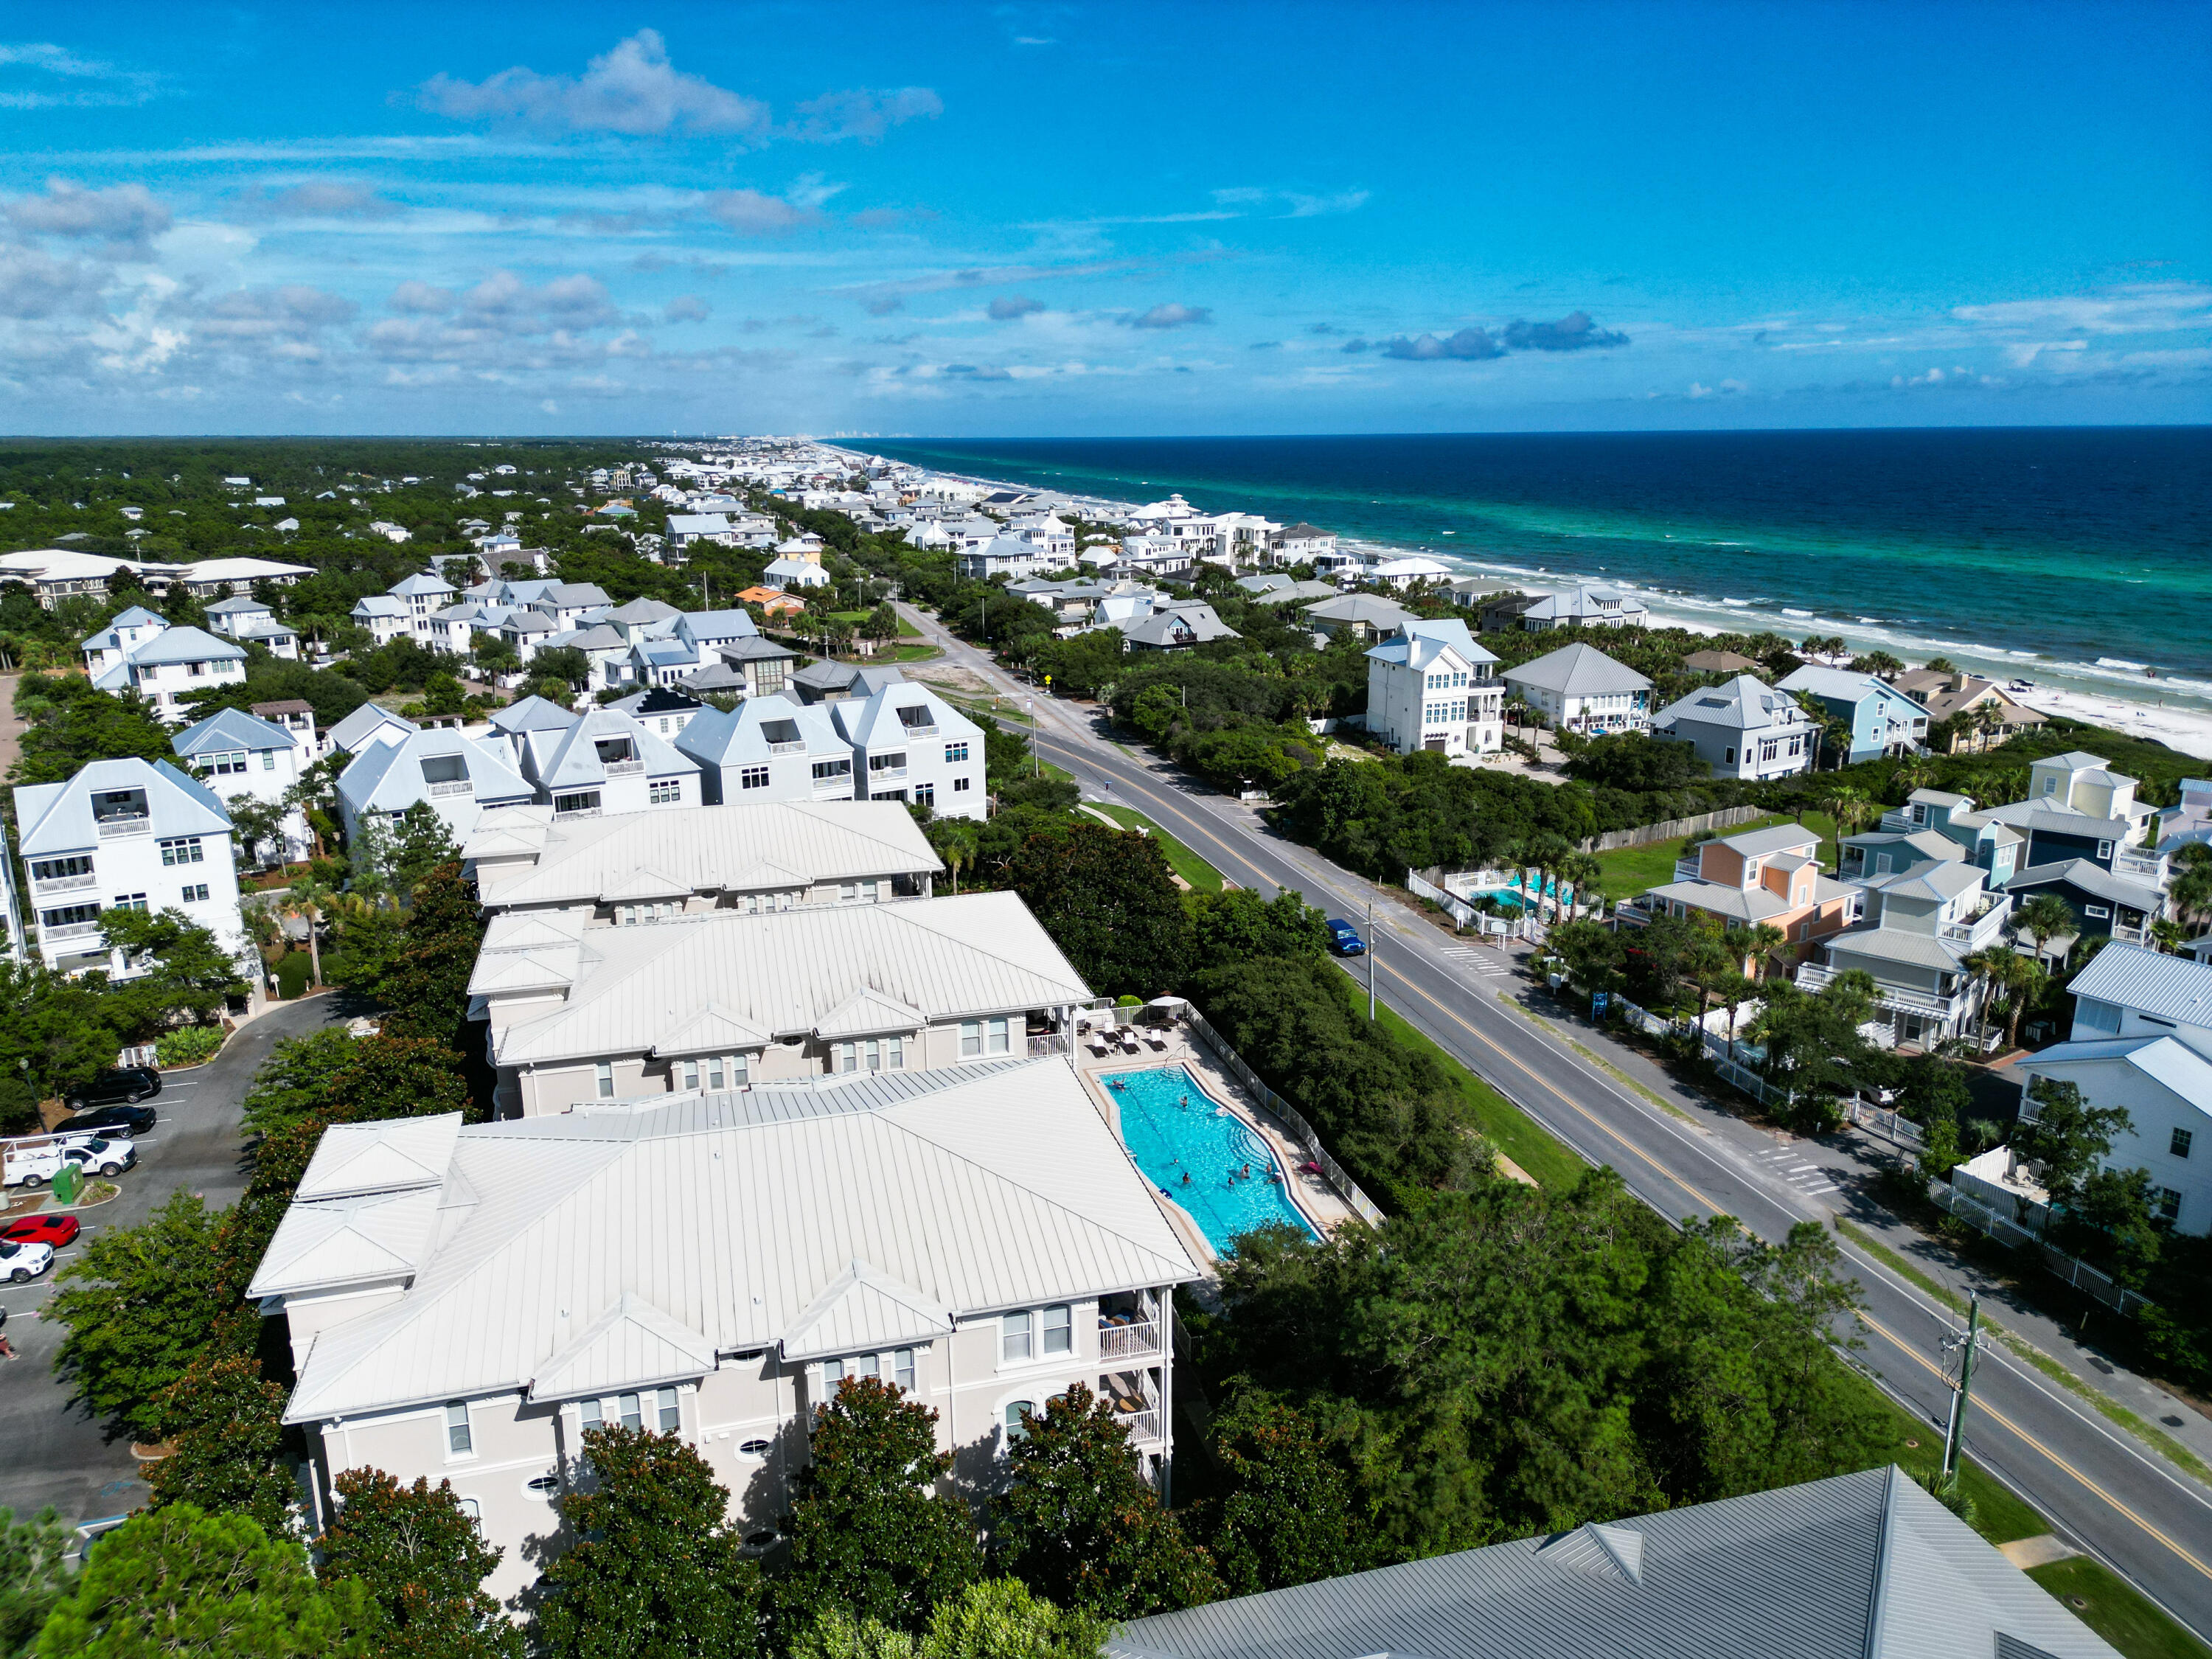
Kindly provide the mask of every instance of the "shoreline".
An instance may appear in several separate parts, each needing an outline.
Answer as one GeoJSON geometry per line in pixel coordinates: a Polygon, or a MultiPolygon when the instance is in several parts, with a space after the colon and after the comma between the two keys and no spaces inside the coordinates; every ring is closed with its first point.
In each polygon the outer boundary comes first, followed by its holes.
{"type": "MultiPolygon", "coordinates": [[[[1648,606],[1655,623],[1700,635],[1775,633],[1793,640],[1814,634],[1841,637],[1855,653],[1879,649],[1910,661],[1946,657],[1970,673],[1995,680],[2016,702],[2043,713],[2094,725],[2168,746],[2191,757],[2212,762],[2212,682],[2139,678],[2140,664],[2060,662],[2033,653],[1908,634],[1874,618],[1842,619],[1762,601],[1743,601],[1648,587],[1606,572],[1549,568],[1421,542],[1343,536],[1338,544],[1346,550],[1385,556],[1423,554],[1471,575],[1495,575],[1503,587],[1605,585],[1634,595],[1648,606]],[[2148,684],[2160,688],[2155,701],[2124,694],[2148,684]],[[2011,691],[2010,682],[2026,679],[2032,690],[2011,691]]],[[[1125,514],[1142,504],[926,467],[927,475],[996,490],[1036,491],[1125,514]]],[[[860,459],[865,453],[836,444],[824,446],[860,459]]]]}

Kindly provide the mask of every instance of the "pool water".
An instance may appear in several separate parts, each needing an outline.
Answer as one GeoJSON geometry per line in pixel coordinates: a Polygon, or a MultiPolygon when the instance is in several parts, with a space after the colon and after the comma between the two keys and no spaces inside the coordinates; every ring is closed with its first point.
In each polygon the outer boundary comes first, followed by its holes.
{"type": "Polygon", "coordinates": [[[1261,1139],[1233,1115],[1221,1111],[1186,1066],[1176,1065],[1109,1073],[1103,1079],[1117,1103],[1124,1142],[1144,1173],[1193,1218],[1218,1255],[1234,1255],[1233,1241],[1240,1235],[1271,1224],[1288,1224],[1313,1237],[1314,1230],[1267,1173],[1280,1170],[1261,1139]],[[1229,1181],[1229,1171],[1250,1166],[1251,1178],[1229,1181]]]}

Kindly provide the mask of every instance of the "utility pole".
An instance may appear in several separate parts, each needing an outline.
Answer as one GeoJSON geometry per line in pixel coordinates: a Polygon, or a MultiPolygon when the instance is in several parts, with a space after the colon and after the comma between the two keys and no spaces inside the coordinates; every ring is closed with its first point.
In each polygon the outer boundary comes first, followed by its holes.
{"type": "Polygon", "coordinates": [[[1378,942],[1374,922],[1374,902],[1371,896],[1367,902],[1367,951],[1370,959],[1369,989],[1369,1018],[1371,1024],[1376,1019],[1376,958],[1378,942]]]}
{"type": "Polygon", "coordinates": [[[1954,1394],[1946,1438],[1942,1472],[1947,1480],[1955,1479],[1963,1450],[1963,1442],[1978,1337],[1978,1291],[1972,1294],[1966,1331],[1960,1344],[1961,1351],[1960,1374],[1954,1394]]]}

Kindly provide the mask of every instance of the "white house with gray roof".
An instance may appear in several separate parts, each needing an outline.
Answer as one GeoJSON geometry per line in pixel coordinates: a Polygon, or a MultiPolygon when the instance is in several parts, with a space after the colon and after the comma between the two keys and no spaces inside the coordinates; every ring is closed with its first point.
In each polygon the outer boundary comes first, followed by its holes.
{"type": "Polygon", "coordinates": [[[730,1519],[752,1553],[772,1547],[806,1451],[811,1414],[849,1376],[880,1377],[933,1411],[939,1446],[955,1459],[945,1491],[992,1486],[1024,1414],[1078,1382],[1112,1399],[1147,1474],[1157,1476],[1172,1451],[1174,1365],[1168,1334],[1172,1291],[1199,1271],[1156,1199],[1065,1062],[1002,1060],[618,1102],[560,1115],[463,1127],[459,1115],[336,1127],[324,1136],[248,1291],[288,1333],[299,1375],[284,1415],[307,1434],[318,1522],[327,1520],[335,1476],[351,1467],[448,1482],[504,1558],[486,1588],[502,1598],[525,1589],[536,1569],[525,1544],[557,1532],[588,1428],[626,1425],[678,1435],[730,1493],[730,1519]]]}
{"type": "Polygon", "coordinates": [[[731,712],[709,708],[695,715],[674,740],[677,749],[701,763],[702,795],[708,804],[727,805],[770,801],[851,800],[855,798],[853,747],[832,720],[827,707],[807,704],[785,694],[750,697],[731,712]]]}
{"type": "Polygon", "coordinates": [[[1687,743],[1717,779],[1759,781],[1810,771],[1819,730],[1791,696],[1769,687],[1747,673],[1680,697],[1652,717],[1651,734],[1655,738],[1687,743]]]}
{"type": "Polygon", "coordinates": [[[1209,603],[1196,599],[1155,603],[1142,618],[1128,622],[1121,629],[1124,653],[1163,652],[1188,649],[1199,645],[1243,637],[1222,621],[1209,603]]]}
{"type": "Polygon", "coordinates": [[[108,628],[88,638],[82,647],[93,686],[111,694],[134,692],[148,700],[158,717],[172,723],[189,719],[185,700],[211,687],[245,681],[246,653],[242,645],[195,627],[175,627],[156,614],[135,606],[120,614],[108,628]]]}
{"type": "Polygon", "coordinates": [[[296,632],[276,619],[272,607],[263,601],[243,596],[215,601],[205,607],[210,629],[243,644],[258,644],[283,660],[297,660],[299,653],[299,637],[296,632]]]}
{"type": "Polygon", "coordinates": [[[1800,988],[1816,992],[1847,969],[1862,969],[1874,977],[1881,1040],[1929,1050],[1973,1030],[1988,990],[1983,980],[1966,965],[1966,958],[2001,942],[2012,919],[2011,898],[1988,888],[1979,866],[1953,858],[1915,863],[1894,873],[1864,876],[1853,884],[1865,895],[1862,924],[1831,936],[1820,946],[1821,960],[1801,964],[1795,976],[1800,988]]]}
{"type": "Polygon", "coordinates": [[[100,928],[102,913],[113,909],[174,910],[213,932],[228,955],[239,959],[249,955],[240,912],[229,816],[212,788],[167,763],[132,758],[94,761],[64,783],[19,786],[14,793],[22,860],[29,880],[25,905],[36,932],[35,948],[45,966],[67,974],[100,969],[118,979],[137,977],[148,968],[106,947],[100,928]]]}
{"type": "Polygon", "coordinates": [[[1651,681],[1586,643],[1577,642],[1504,672],[1505,690],[1518,695],[1541,725],[1595,737],[1649,729],[1651,681]]]}
{"type": "Polygon", "coordinates": [[[372,819],[396,824],[410,807],[427,803],[436,813],[457,842],[465,842],[484,809],[526,803],[537,798],[535,790],[514,765],[510,750],[498,738],[472,738],[450,727],[413,731],[395,742],[373,741],[359,750],[336,783],[342,820],[349,842],[372,819]]]}
{"type": "Polygon", "coordinates": [[[525,749],[525,775],[535,785],[539,800],[552,806],[554,820],[701,805],[701,764],[629,715],[609,708],[599,708],[576,717],[543,757],[535,745],[525,749]]]}
{"type": "MultiPolygon", "coordinates": [[[[286,793],[297,785],[313,757],[290,729],[235,709],[223,709],[184,729],[172,739],[172,747],[185,765],[228,806],[242,798],[280,806],[286,793]]],[[[264,862],[289,861],[307,857],[314,842],[301,807],[285,810],[276,835],[254,849],[264,862]]]]}
{"type": "Polygon", "coordinates": [[[588,916],[568,911],[520,912],[493,917],[469,985],[471,1015],[489,1020],[488,1052],[499,1073],[495,1097],[501,1115],[564,1112],[578,1103],[697,1087],[689,1066],[709,1057],[737,1084],[855,1071],[922,1069],[1030,1050],[1065,1052],[1072,1016],[1092,994],[1016,894],[990,892],[878,904],[777,908],[772,897],[757,896],[748,908],[682,912],[648,926],[593,927],[588,916]]]}
{"type": "Polygon", "coordinates": [[[851,745],[854,799],[910,802],[930,807],[938,816],[982,819],[988,816],[985,781],[986,743],[982,730],[927,686],[902,680],[884,685],[865,699],[848,698],[828,705],[835,726],[851,745]]]}
{"type": "Polygon", "coordinates": [[[1525,630],[1536,631],[1573,627],[1644,627],[1648,622],[1648,607],[1641,601],[1615,587],[1594,584],[1578,584],[1571,591],[1532,595],[1530,603],[1520,611],[1520,624],[1525,630]]]}
{"type": "Polygon", "coordinates": [[[1457,756],[1496,752],[1503,747],[1503,688],[1492,675],[1498,658],[1474,641],[1463,623],[1455,619],[1432,621],[1408,618],[1396,633],[1365,653],[1368,667],[1366,729],[1401,755],[1426,750],[1457,756]]]}

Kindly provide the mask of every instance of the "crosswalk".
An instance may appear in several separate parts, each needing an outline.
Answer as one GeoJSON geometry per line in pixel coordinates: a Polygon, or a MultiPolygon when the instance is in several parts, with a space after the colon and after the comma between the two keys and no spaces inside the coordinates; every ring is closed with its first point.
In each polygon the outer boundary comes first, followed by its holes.
{"type": "Polygon", "coordinates": [[[1766,1173],[1781,1177],[1805,1195],[1815,1196],[1834,1192],[1838,1188],[1827,1171],[1807,1158],[1805,1148],[1793,1146],[1770,1149],[1754,1155],[1766,1173]]]}
{"type": "Polygon", "coordinates": [[[1486,978],[1506,978],[1512,975],[1512,962],[1504,953],[1493,948],[1455,945],[1439,947],[1439,954],[1457,970],[1474,974],[1486,978]]]}

